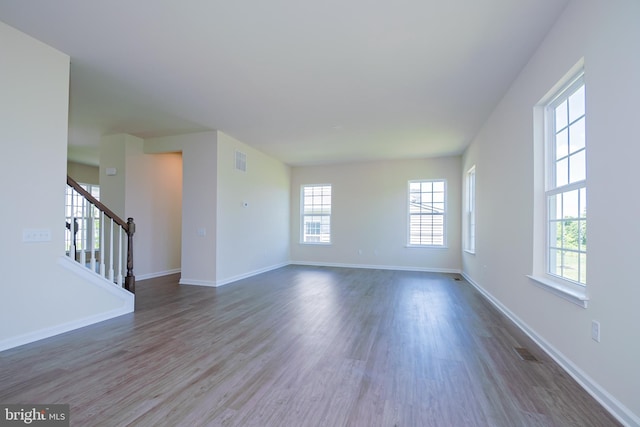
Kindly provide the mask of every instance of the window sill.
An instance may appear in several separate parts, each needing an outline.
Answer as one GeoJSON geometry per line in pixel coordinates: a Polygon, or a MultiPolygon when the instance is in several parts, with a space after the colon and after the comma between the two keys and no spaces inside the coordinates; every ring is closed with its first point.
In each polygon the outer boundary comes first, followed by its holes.
{"type": "Polygon", "coordinates": [[[327,242],[299,242],[300,245],[304,245],[319,246],[330,246],[331,244],[330,242],[326,243],[327,242]]]}
{"type": "Polygon", "coordinates": [[[587,308],[589,299],[585,290],[577,289],[569,285],[565,285],[540,276],[527,275],[527,277],[534,281],[536,285],[551,292],[556,295],[585,309],[587,308]]]}
{"type": "Polygon", "coordinates": [[[428,245],[405,245],[406,248],[413,248],[432,249],[448,249],[448,246],[428,245]]]}

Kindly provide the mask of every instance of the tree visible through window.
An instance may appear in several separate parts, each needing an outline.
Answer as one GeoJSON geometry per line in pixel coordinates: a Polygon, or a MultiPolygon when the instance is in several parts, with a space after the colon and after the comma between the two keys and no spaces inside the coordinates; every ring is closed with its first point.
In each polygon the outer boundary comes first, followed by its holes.
{"type": "Polygon", "coordinates": [[[446,185],[445,180],[426,180],[424,181],[409,181],[409,246],[445,246],[446,185]]]}
{"type": "Polygon", "coordinates": [[[302,230],[301,243],[330,243],[331,239],[330,225],[331,223],[331,204],[332,190],[331,185],[306,185],[302,187],[301,218],[302,230]]]}

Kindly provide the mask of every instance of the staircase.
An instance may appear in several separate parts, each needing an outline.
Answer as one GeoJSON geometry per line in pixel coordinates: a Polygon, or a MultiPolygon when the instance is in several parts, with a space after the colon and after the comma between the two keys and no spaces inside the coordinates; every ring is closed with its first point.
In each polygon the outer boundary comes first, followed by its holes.
{"type": "Polygon", "coordinates": [[[72,190],[67,193],[66,210],[66,252],[68,257],[92,272],[129,291],[135,294],[135,277],[133,271],[133,236],[135,232],[135,224],[132,218],[128,218],[126,222],[114,213],[69,176],[67,176],[67,185],[72,190]]]}

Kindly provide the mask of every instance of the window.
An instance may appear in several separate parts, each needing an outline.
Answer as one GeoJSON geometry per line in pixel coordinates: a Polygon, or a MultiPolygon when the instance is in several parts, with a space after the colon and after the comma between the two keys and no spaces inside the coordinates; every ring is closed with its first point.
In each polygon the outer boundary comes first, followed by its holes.
{"type": "Polygon", "coordinates": [[[423,181],[409,181],[409,228],[408,232],[409,236],[408,241],[409,246],[445,246],[446,185],[445,180],[425,180],[423,181]]]}
{"type": "MultiPolygon", "coordinates": [[[[72,187],[66,186],[66,207],[65,211],[67,231],[65,235],[65,250],[69,253],[73,239],[75,243],[76,250],[81,251],[87,251],[91,246],[92,236],[93,234],[94,250],[100,250],[100,211],[85,201],[84,197],[80,196],[72,187]]],[[[80,184],[81,187],[89,192],[95,199],[100,200],[100,188],[98,185],[84,184],[80,184]]]]}
{"type": "Polygon", "coordinates": [[[554,277],[583,286],[587,285],[587,190],[585,114],[585,86],[582,72],[562,89],[545,108],[545,119],[547,134],[545,139],[546,213],[547,242],[546,247],[547,273],[554,277]]]}
{"type": "Polygon", "coordinates": [[[302,226],[301,235],[301,243],[310,243],[327,244],[331,242],[331,234],[330,230],[331,218],[331,202],[332,190],[331,185],[305,185],[302,187],[301,202],[301,222],[302,226]]]}
{"type": "Polygon", "coordinates": [[[476,228],[475,197],[476,192],[475,189],[475,178],[476,174],[475,170],[475,166],[471,167],[466,174],[465,215],[465,238],[464,247],[467,252],[471,253],[475,253],[475,232],[476,228]]]}

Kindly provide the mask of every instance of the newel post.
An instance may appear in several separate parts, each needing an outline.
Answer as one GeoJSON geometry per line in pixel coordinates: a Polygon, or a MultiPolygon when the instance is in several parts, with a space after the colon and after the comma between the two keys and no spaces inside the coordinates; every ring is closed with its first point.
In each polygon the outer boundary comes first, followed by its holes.
{"type": "Polygon", "coordinates": [[[127,235],[128,239],[127,246],[127,271],[125,279],[125,289],[135,294],[135,277],[133,273],[133,236],[135,232],[135,224],[133,218],[127,218],[127,235]]]}

